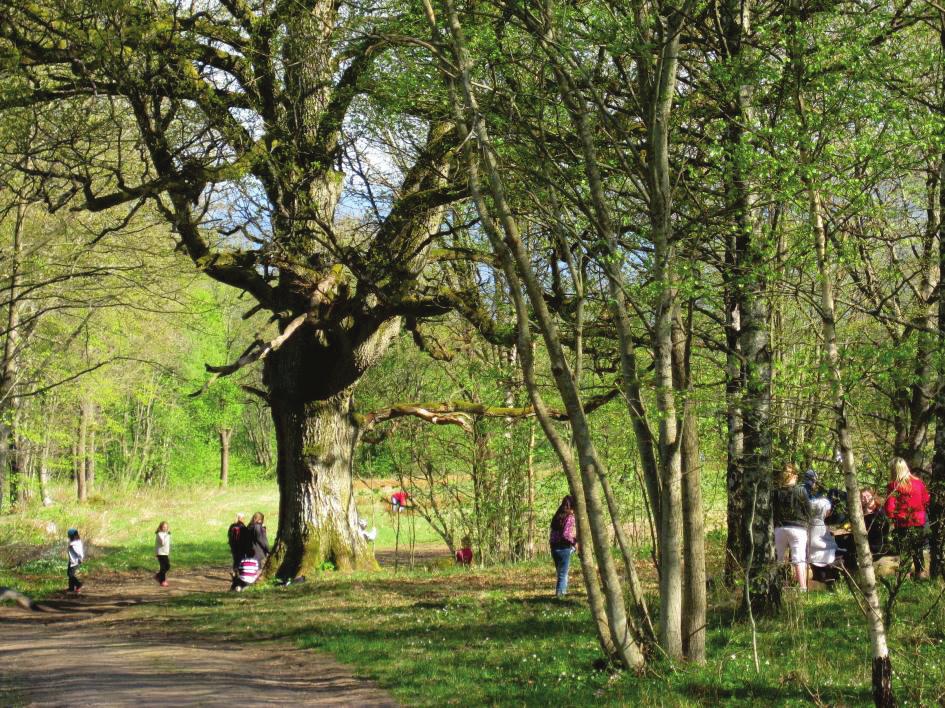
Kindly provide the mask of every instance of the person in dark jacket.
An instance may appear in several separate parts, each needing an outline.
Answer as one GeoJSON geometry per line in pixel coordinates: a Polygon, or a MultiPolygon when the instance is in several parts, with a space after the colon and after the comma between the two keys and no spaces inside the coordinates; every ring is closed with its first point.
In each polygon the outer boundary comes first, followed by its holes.
{"type": "Polygon", "coordinates": [[[264,515],[260,512],[256,512],[253,516],[250,524],[247,528],[247,551],[245,557],[250,557],[255,559],[261,568],[270,551],[266,531],[264,524],[264,515]]]}
{"type": "Polygon", "coordinates": [[[809,537],[808,531],[812,517],[811,503],[805,486],[798,483],[797,467],[789,463],[783,469],[779,477],[779,485],[773,494],[774,532],[777,561],[791,561],[799,587],[803,591],[807,591],[807,553],[809,537]]]}
{"type": "Polygon", "coordinates": [[[244,522],[245,515],[242,513],[238,513],[235,522],[229,526],[227,536],[233,562],[232,569],[232,579],[231,590],[235,590],[238,585],[239,564],[243,560],[246,544],[246,540],[248,535],[247,528],[244,522]]]}
{"type": "MultiPolygon", "coordinates": [[[[882,556],[886,550],[886,537],[888,529],[888,522],[883,507],[882,499],[876,496],[872,489],[866,488],[861,490],[860,497],[864,522],[867,532],[867,539],[873,561],[882,556]]],[[[844,565],[848,570],[853,571],[858,569],[858,561],[853,534],[851,533],[842,537],[842,545],[845,549],[844,565]]]]}

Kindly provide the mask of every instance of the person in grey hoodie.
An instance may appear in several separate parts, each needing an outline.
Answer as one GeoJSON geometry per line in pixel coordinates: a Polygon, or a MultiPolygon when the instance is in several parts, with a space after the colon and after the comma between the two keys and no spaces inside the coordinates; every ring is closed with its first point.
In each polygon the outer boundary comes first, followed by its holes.
{"type": "Polygon", "coordinates": [[[67,531],[69,541],[68,546],[68,562],[67,575],[69,582],[68,591],[79,595],[83,583],[76,576],[79,567],[84,559],[84,551],[83,544],[78,530],[73,528],[67,531]]]}
{"type": "Polygon", "coordinates": [[[168,522],[163,520],[157,528],[155,542],[156,555],[159,565],[159,571],[155,575],[155,580],[163,587],[169,586],[166,577],[167,573],[170,569],[169,555],[170,553],[171,540],[168,522]]]}

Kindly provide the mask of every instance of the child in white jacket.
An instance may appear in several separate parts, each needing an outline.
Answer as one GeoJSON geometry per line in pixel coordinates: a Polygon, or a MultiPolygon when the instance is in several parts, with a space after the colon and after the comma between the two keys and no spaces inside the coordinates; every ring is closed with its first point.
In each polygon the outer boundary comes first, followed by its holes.
{"type": "Polygon", "coordinates": [[[171,540],[168,522],[163,520],[156,529],[155,548],[156,555],[159,565],[159,571],[155,575],[156,581],[163,587],[169,586],[166,577],[167,573],[170,569],[169,555],[170,553],[171,540]]]}
{"type": "Polygon", "coordinates": [[[83,583],[77,578],[76,573],[84,558],[84,552],[83,543],[77,529],[71,528],[67,533],[69,541],[68,546],[68,563],[67,574],[69,582],[68,591],[79,595],[83,583]]]}

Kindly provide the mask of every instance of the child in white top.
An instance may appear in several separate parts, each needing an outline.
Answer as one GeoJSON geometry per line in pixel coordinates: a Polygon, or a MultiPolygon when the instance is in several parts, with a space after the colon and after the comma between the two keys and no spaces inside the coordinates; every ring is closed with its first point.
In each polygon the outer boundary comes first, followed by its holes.
{"type": "Polygon", "coordinates": [[[156,529],[155,548],[156,555],[159,565],[159,571],[155,575],[156,581],[163,587],[167,587],[168,583],[166,579],[166,575],[170,568],[169,556],[170,552],[171,540],[168,522],[163,520],[156,529]]]}
{"type": "Polygon", "coordinates": [[[67,533],[69,541],[68,546],[68,562],[67,575],[69,582],[68,591],[79,595],[83,583],[77,578],[76,573],[84,558],[84,552],[83,543],[77,529],[71,528],[67,533]]]}

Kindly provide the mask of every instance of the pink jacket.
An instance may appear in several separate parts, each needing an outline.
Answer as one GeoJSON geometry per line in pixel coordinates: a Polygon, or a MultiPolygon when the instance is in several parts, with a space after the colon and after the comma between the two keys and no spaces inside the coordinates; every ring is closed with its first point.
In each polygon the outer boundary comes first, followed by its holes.
{"type": "Polygon", "coordinates": [[[550,544],[552,547],[575,546],[577,542],[576,522],[574,514],[568,514],[565,519],[563,527],[560,531],[552,528],[550,534],[550,544]]]}

